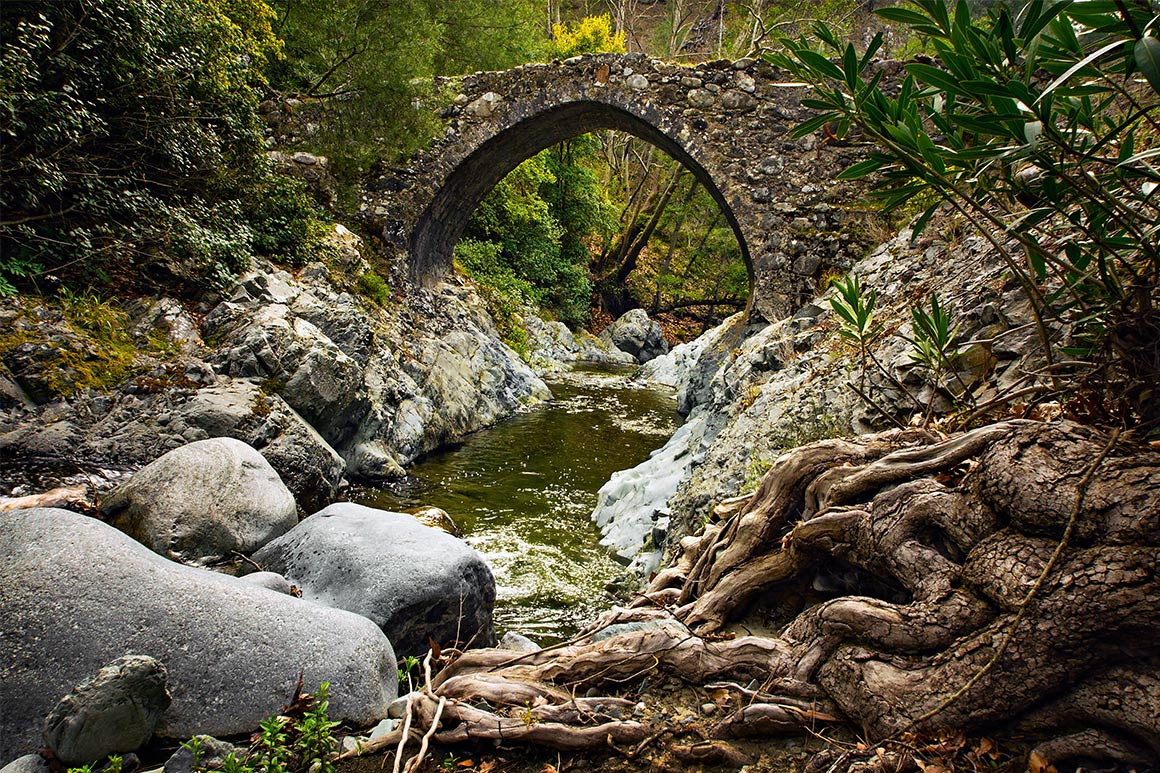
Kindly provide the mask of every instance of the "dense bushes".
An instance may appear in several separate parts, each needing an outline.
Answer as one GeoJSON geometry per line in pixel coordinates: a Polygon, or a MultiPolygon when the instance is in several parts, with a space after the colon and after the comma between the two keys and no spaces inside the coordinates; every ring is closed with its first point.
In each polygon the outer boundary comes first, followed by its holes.
{"type": "Polygon", "coordinates": [[[51,3],[11,0],[0,6],[0,173],[6,182],[0,195],[1,225],[0,291],[53,275],[72,283],[136,280],[143,272],[163,280],[175,278],[204,285],[223,282],[246,264],[253,239],[241,202],[264,184],[268,174],[261,156],[263,136],[255,110],[262,69],[279,51],[270,9],[260,0],[68,0],[51,3]]]}
{"type": "Polygon", "coordinates": [[[944,201],[989,239],[1031,301],[1051,384],[1043,387],[1066,401],[1073,413],[1153,431],[1160,430],[1160,235],[1160,173],[1153,162],[1160,153],[1160,45],[1154,8],[1105,0],[1055,4],[1034,0],[1015,15],[1003,4],[976,20],[965,0],[950,8],[940,0],[916,0],[911,7],[884,8],[879,13],[925,37],[937,60],[908,63],[900,88],[887,92],[869,66],[881,36],[862,54],[841,43],[825,24],[813,28],[831,61],[808,40],[783,40],[787,52],[774,60],[814,86],[813,98],[802,102],[822,112],[796,131],[809,134],[828,122],[839,128],[856,125],[880,150],[843,174],[849,178],[880,174],[876,194],[889,209],[922,197],[935,201],[916,222],[916,235],[944,201]],[[1059,336],[1064,326],[1072,332],[1068,340],[1059,336]]]}

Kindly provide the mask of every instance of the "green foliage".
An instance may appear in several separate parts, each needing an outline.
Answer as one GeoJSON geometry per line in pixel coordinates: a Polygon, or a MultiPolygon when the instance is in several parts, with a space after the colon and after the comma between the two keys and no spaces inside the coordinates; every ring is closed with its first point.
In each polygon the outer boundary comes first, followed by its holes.
{"type": "Polygon", "coordinates": [[[0,7],[0,174],[6,182],[0,192],[1,271],[10,286],[47,272],[69,279],[85,274],[115,281],[144,269],[210,284],[223,280],[247,264],[250,234],[237,202],[265,180],[260,157],[263,136],[255,109],[264,63],[279,54],[270,9],[260,0],[62,0],[50,3],[11,0],[0,7]]]}
{"type": "Polygon", "coordinates": [[[273,86],[309,98],[320,111],[320,131],[314,138],[319,150],[332,157],[338,174],[354,178],[382,162],[404,157],[430,140],[440,128],[431,111],[414,108],[432,92],[432,76],[461,74],[484,69],[504,69],[530,60],[542,48],[544,36],[538,22],[539,4],[531,0],[391,0],[272,0],[280,19],[275,29],[285,42],[286,56],[269,70],[273,86]]]}
{"type": "MultiPolygon", "coordinates": [[[[322,682],[315,696],[298,695],[295,702],[296,708],[302,701],[306,704],[297,718],[274,715],[262,721],[249,752],[242,757],[230,752],[223,760],[222,773],[335,773],[334,759],[337,745],[333,730],[340,723],[329,721],[329,683],[322,682]]],[[[195,756],[194,770],[206,772],[198,763],[200,744],[190,747],[195,756]]],[[[187,745],[197,742],[195,737],[187,745]]]]}
{"type": "Polygon", "coordinates": [[[398,678],[400,683],[405,683],[409,692],[413,688],[411,675],[414,670],[419,667],[421,661],[417,656],[407,655],[402,658],[398,670],[398,678]]]}
{"type": "Polygon", "coordinates": [[[882,182],[875,194],[887,208],[899,207],[916,195],[931,194],[938,200],[918,218],[914,233],[922,231],[940,201],[947,201],[993,244],[1029,297],[1037,315],[1043,352],[1051,363],[1058,352],[1044,322],[1053,317],[1072,325],[1073,343],[1062,352],[1092,363],[1081,385],[1107,418],[1151,429],[1160,428],[1160,404],[1154,387],[1160,378],[1160,197],[1160,172],[1153,163],[1160,154],[1160,94],[1152,80],[1158,19],[1146,5],[1101,0],[1079,3],[1033,1],[1015,15],[1001,4],[977,21],[964,1],[950,8],[940,0],[915,0],[910,7],[883,8],[879,14],[926,37],[937,58],[936,64],[912,62],[895,96],[888,96],[867,68],[881,37],[863,54],[840,42],[824,24],[812,30],[834,61],[815,50],[810,40],[783,40],[788,52],[774,61],[813,86],[812,98],[803,102],[821,112],[796,130],[799,137],[829,122],[857,126],[881,148],[868,159],[845,170],[846,179],[877,174],[882,182]]]}
{"type": "Polygon", "coordinates": [[[477,208],[456,251],[458,262],[478,281],[490,288],[485,296],[498,312],[497,323],[508,332],[509,344],[519,351],[526,348],[523,327],[503,320],[512,320],[519,305],[542,306],[568,324],[579,325],[586,320],[592,291],[588,280],[589,241],[605,237],[616,226],[612,207],[588,161],[595,155],[595,143],[589,138],[578,138],[534,156],[507,175],[477,208]]]}
{"type": "Polygon", "coordinates": [[[836,288],[837,294],[831,298],[831,307],[840,320],[839,332],[842,337],[856,346],[861,353],[865,353],[883,331],[883,326],[874,320],[874,310],[877,299],[876,291],[872,288],[867,292],[863,292],[859,276],[853,275],[842,281],[834,281],[832,286],[836,288]]]}
{"type": "Polygon", "coordinates": [[[385,307],[390,303],[391,293],[389,285],[379,274],[371,269],[359,275],[357,282],[357,287],[360,293],[380,307],[385,307]]]}
{"type": "Polygon", "coordinates": [[[324,215],[312,199],[304,181],[286,175],[272,174],[267,184],[246,200],[244,213],[252,230],[252,243],[256,252],[298,268],[308,262],[320,245],[324,215]]]}
{"type": "Polygon", "coordinates": [[[549,45],[549,52],[552,56],[562,59],[585,53],[622,53],[626,52],[624,31],[614,32],[611,17],[608,13],[597,16],[587,16],[570,25],[566,23],[556,24],[552,27],[553,38],[549,45]]]}
{"type": "Polygon", "coordinates": [[[516,277],[511,268],[502,261],[500,244],[464,238],[455,246],[456,266],[479,283],[482,297],[505,342],[523,357],[527,351],[527,334],[522,324],[521,315],[524,308],[532,304],[535,291],[527,281],[516,277]]]}
{"type": "MultiPolygon", "coordinates": [[[[960,386],[962,395],[969,399],[969,395],[955,368],[955,361],[961,357],[961,349],[954,343],[959,329],[953,321],[953,308],[940,304],[937,293],[931,295],[929,311],[919,305],[911,306],[913,334],[909,339],[914,348],[910,354],[911,358],[929,371],[935,389],[945,389],[944,376],[949,373],[954,375],[960,386]]],[[[936,391],[932,390],[924,420],[929,421],[932,414],[936,391]]]]}

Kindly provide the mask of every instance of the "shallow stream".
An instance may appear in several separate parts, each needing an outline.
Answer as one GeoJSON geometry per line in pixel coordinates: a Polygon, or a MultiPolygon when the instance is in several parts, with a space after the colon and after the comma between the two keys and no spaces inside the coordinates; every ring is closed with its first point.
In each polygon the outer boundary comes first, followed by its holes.
{"type": "Polygon", "coordinates": [[[471,436],[460,446],[428,457],[410,469],[412,478],[396,489],[363,491],[356,500],[369,506],[397,510],[433,505],[447,511],[463,531],[465,539],[485,556],[495,574],[498,597],[495,612],[497,634],[515,630],[544,645],[568,639],[611,602],[604,587],[625,570],[599,542],[600,533],[590,520],[599,489],[613,472],[636,465],[665,443],[680,423],[671,395],[630,382],[627,370],[589,367],[544,377],[555,398],[551,403],[471,436]]]}

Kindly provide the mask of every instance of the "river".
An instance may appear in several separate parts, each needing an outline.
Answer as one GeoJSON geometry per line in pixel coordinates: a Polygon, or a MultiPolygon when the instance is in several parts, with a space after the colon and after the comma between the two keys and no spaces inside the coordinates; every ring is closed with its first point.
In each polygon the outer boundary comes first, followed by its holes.
{"type": "Polygon", "coordinates": [[[612,601],[605,587],[625,570],[599,542],[600,533],[590,520],[599,489],[613,472],[639,464],[672,435],[680,421],[673,396],[629,381],[631,370],[589,366],[544,377],[555,398],[547,404],[470,436],[462,445],[427,457],[409,470],[411,477],[399,487],[358,492],[356,502],[383,509],[402,510],[431,505],[445,509],[462,529],[465,539],[486,557],[497,582],[496,629],[499,636],[510,629],[545,645],[568,639],[612,601]]]}

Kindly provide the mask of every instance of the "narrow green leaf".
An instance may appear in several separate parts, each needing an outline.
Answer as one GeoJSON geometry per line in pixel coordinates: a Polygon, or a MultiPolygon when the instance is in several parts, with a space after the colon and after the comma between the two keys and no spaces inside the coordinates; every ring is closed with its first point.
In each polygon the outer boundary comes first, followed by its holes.
{"type": "Polygon", "coordinates": [[[884,156],[876,156],[857,163],[847,168],[838,175],[836,179],[850,180],[859,179],[879,170],[889,162],[888,158],[884,156]]]}
{"type": "MultiPolygon", "coordinates": [[[[872,40],[861,58],[859,65],[859,72],[865,68],[882,45],[884,37],[883,32],[879,31],[872,40]]],[[[881,77],[877,73],[875,77],[881,77]]]]}
{"type": "Polygon", "coordinates": [[[1137,41],[1133,51],[1135,63],[1156,92],[1160,94],[1160,40],[1154,37],[1148,36],[1137,41]]]}
{"type": "Polygon", "coordinates": [[[1090,54],[1071,67],[1051,83],[1041,94],[1039,99],[1041,99],[1072,77],[1072,75],[1088,66],[1101,57],[1108,53],[1125,44],[1127,40],[1121,39],[1107,45],[1090,54]]]}
{"type": "Polygon", "coordinates": [[[924,83],[952,93],[962,91],[959,83],[952,75],[936,67],[917,63],[905,64],[905,70],[924,83]]]}
{"type": "Polygon", "coordinates": [[[911,240],[913,242],[917,240],[925,229],[930,220],[938,209],[942,202],[940,201],[929,206],[919,217],[913,224],[911,240]]]}
{"type": "Polygon", "coordinates": [[[844,78],[842,70],[836,65],[824,56],[814,51],[805,49],[795,52],[798,59],[809,68],[816,73],[840,81],[844,78]]]}
{"type": "Polygon", "coordinates": [[[838,117],[836,113],[828,113],[816,116],[798,125],[791,131],[789,136],[793,139],[798,139],[813,133],[818,130],[829,121],[834,120],[838,117]]]}
{"type": "Polygon", "coordinates": [[[842,66],[844,73],[845,83],[851,92],[856,91],[859,80],[859,62],[858,57],[853,45],[847,45],[842,58],[842,66]]]}
{"type": "Polygon", "coordinates": [[[1019,37],[1023,40],[1025,45],[1038,36],[1043,29],[1065,9],[1072,4],[1071,0],[1062,0],[1045,5],[1041,0],[1036,0],[1032,4],[1034,12],[1029,11],[1019,32],[1019,37]]]}
{"type": "Polygon", "coordinates": [[[921,25],[931,25],[934,21],[929,17],[924,15],[916,11],[897,6],[876,9],[874,13],[884,19],[912,26],[921,25]]]}

